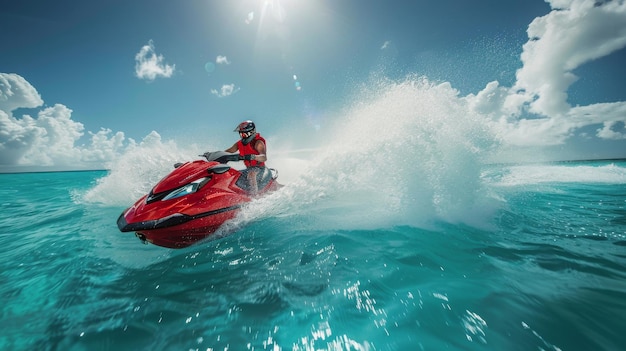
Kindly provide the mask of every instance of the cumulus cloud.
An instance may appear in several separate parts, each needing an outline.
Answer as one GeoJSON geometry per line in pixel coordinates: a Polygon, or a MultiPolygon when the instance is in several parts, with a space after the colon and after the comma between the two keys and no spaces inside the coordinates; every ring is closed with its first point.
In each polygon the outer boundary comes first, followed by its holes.
{"type": "Polygon", "coordinates": [[[470,94],[467,98],[469,104],[475,111],[491,116],[506,140],[519,145],[549,145],[562,143],[580,128],[591,125],[604,125],[595,136],[608,139],[621,138],[623,133],[618,128],[626,119],[626,102],[571,107],[568,102],[568,88],[579,78],[572,72],[586,63],[608,55],[626,46],[626,3],[622,1],[599,2],[592,0],[546,0],[552,7],[551,13],[532,20],[527,31],[529,40],[524,44],[521,58],[523,65],[516,73],[516,82],[513,87],[500,87],[497,81],[489,83],[484,90],[475,95],[470,94]]]}
{"type": "Polygon", "coordinates": [[[626,140],[626,130],[625,123],[621,121],[617,122],[605,122],[602,128],[597,130],[597,136],[607,139],[620,140],[626,140]]]}
{"type": "Polygon", "coordinates": [[[225,84],[227,85],[223,85],[219,91],[215,89],[211,89],[211,94],[212,94],[220,98],[227,97],[239,91],[239,88],[234,85],[236,84],[225,84]]]}
{"type": "Polygon", "coordinates": [[[226,56],[223,56],[219,55],[218,57],[217,55],[216,62],[218,64],[224,64],[229,65],[230,63],[230,62],[226,56]]]}
{"type": "Polygon", "coordinates": [[[17,108],[34,108],[42,105],[43,101],[35,88],[22,77],[16,74],[0,73],[0,110],[10,113],[17,108]]]}
{"type": "Polygon", "coordinates": [[[2,101],[0,105],[0,166],[52,166],[77,169],[82,168],[104,168],[125,150],[135,144],[134,140],[126,138],[121,131],[113,134],[111,130],[103,129],[96,133],[88,132],[89,136],[88,143],[79,145],[79,140],[85,135],[83,124],[71,119],[72,110],[61,104],[56,104],[38,111],[37,116],[24,115],[19,117],[14,117],[12,111],[18,108],[32,108],[39,107],[43,102],[35,88],[19,75],[0,73],[1,91],[2,101]]]}
{"type": "Polygon", "coordinates": [[[164,63],[164,56],[155,54],[155,48],[152,40],[150,40],[147,45],[144,45],[136,55],[135,58],[136,62],[135,69],[135,73],[138,78],[152,81],[159,77],[168,78],[172,76],[175,70],[175,65],[169,65],[164,63]]]}

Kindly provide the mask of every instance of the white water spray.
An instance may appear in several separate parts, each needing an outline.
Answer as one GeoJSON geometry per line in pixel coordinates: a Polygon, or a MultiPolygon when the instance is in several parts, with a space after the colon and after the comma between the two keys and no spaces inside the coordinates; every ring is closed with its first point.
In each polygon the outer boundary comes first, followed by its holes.
{"type": "Polygon", "coordinates": [[[99,179],[95,187],[91,189],[82,196],[82,201],[114,206],[129,206],[142,196],[149,192],[155,184],[172,170],[175,163],[191,160],[201,149],[193,146],[183,149],[173,141],[163,142],[158,134],[153,132],[136,147],[128,151],[113,164],[108,175],[103,178],[99,179]]]}
{"type": "MultiPolygon", "coordinates": [[[[270,157],[269,165],[289,176],[278,179],[285,187],[276,193],[255,201],[249,205],[239,218],[242,222],[270,216],[309,216],[316,225],[334,228],[372,228],[395,225],[419,225],[435,220],[464,221],[475,216],[477,210],[484,209],[487,200],[481,179],[483,161],[497,144],[497,140],[491,133],[486,119],[472,111],[448,83],[436,84],[424,78],[411,77],[399,82],[381,80],[363,89],[344,110],[335,112],[329,118],[334,125],[320,132],[324,141],[304,158],[292,153],[282,152],[271,139],[281,140],[285,145],[290,137],[271,136],[269,148],[277,153],[270,157]]],[[[174,142],[163,142],[158,138],[152,142],[145,142],[122,157],[106,176],[83,197],[87,201],[119,206],[128,206],[145,193],[161,178],[170,171],[174,162],[183,161],[198,153],[197,148],[180,149],[174,142]]]]}
{"type": "MultiPolygon", "coordinates": [[[[499,143],[490,131],[486,119],[472,111],[448,83],[435,84],[424,78],[412,77],[400,82],[383,80],[361,92],[352,105],[335,117],[335,123],[306,169],[294,183],[288,185],[280,194],[294,213],[318,216],[316,223],[321,227],[363,228],[405,224],[418,225],[434,220],[468,221],[492,199],[485,195],[481,178],[482,163],[499,143]]],[[[268,198],[250,206],[261,215],[268,215],[267,210],[274,198],[268,198]]]]}

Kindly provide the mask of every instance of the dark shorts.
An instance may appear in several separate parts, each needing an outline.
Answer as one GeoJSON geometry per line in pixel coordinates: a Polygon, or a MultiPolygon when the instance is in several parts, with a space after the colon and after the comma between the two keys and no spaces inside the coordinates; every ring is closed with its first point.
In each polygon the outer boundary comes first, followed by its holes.
{"type": "Polygon", "coordinates": [[[257,166],[247,168],[241,171],[241,175],[235,184],[244,190],[249,191],[250,189],[250,185],[248,179],[248,174],[251,172],[255,172],[256,176],[257,186],[258,190],[262,190],[272,179],[272,173],[270,169],[266,167],[255,167],[257,166]]]}

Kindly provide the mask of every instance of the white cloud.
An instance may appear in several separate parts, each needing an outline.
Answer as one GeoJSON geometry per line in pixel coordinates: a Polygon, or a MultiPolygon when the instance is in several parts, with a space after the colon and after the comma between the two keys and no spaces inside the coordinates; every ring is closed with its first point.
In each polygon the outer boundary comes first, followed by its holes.
{"type": "Polygon", "coordinates": [[[25,154],[29,151],[33,141],[38,139],[46,131],[35,125],[34,120],[28,116],[24,116],[21,120],[17,120],[10,116],[4,111],[0,111],[0,165],[10,165],[17,164],[25,154]]]}
{"type": "Polygon", "coordinates": [[[527,32],[530,40],[524,45],[521,58],[524,65],[517,73],[517,82],[513,89],[526,91],[535,100],[530,103],[532,112],[549,116],[566,113],[569,109],[567,102],[567,90],[578,78],[571,72],[585,63],[610,54],[626,45],[626,3],[610,2],[600,6],[594,5],[596,1],[584,0],[552,0],[552,6],[557,6],[560,10],[553,10],[548,15],[537,18],[530,24],[527,32]]]}
{"type": "Polygon", "coordinates": [[[229,65],[230,63],[230,62],[226,56],[223,56],[219,55],[218,57],[217,55],[216,62],[218,64],[224,64],[229,65]]]}
{"type": "Polygon", "coordinates": [[[134,140],[125,138],[124,133],[120,132],[111,135],[111,130],[104,129],[96,133],[87,132],[91,137],[87,145],[78,145],[79,140],[84,136],[84,125],[71,119],[72,110],[61,104],[57,104],[40,110],[35,117],[24,115],[18,118],[12,115],[12,111],[18,108],[34,108],[40,106],[43,102],[35,89],[22,76],[0,73],[0,79],[2,86],[2,101],[0,105],[0,166],[53,166],[68,169],[101,168],[105,167],[128,148],[135,144],[134,140]]]}
{"type": "Polygon", "coordinates": [[[136,143],[133,139],[127,139],[122,131],[112,134],[112,130],[103,128],[96,133],[88,132],[91,137],[90,140],[90,144],[82,148],[81,149],[81,161],[101,163],[107,168],[111,162],[116,159],[126,150],[134,147],[136,143]]]}
{"type": "Polygon", "coordinates": [[[597,136],[605,139],[620,140],[626,140],[626,128],[624,122],[606,122],[603,124],[603,128],[597,130],[597,136]]]}
{"type": "Polygon", "coordinates": [[[0,110],[7,112],[10,115],[13,110],[20,107],[27,108],[34,108],[42,105],[43,101],[35,88],[22,77],[16,74],[0,73],[0,110]]]}
{"type": "Polygon", "coordinates": [[[510,88],[499,86],[498,82],[490,82],[483,91],[466,97],[470,106],[476,111],[490,116],[506,141],[518,145],[551,145],[563,143],[580,128],[591,125],[605,125],[597,132],[598,137],[608,139],[621,138],[621,133],[615,128],[626,120],[626,102],[571,107],[568,102],[568,88],[578,79],[573,71],[586,63],[608,55],[626,46],[626,1],[614,1],[601,3],[591,0],[547,0],[553,9],[549,14],[537,18],[530,23],[527,31],[529,39],[523,47],[521,58],[523,65],[516,73],[516,83],[510,88]]]}
{"type": "Polygon", "coordinates": [[[135,71],[136,76],[141,79],[145,79],[152,81],[158,77],[168,78],[172,76],[175,70],[175,65],[164,64],[164,56],[155,54],[155,48],[151,39],[146,46],[145,44],[136,55],[135,58],[136,62],[135,71]]]}
{"type": "Polygon", "coordinates": [[[500,87],[498,81],[494,81],[487,84],[487,86],[480,92],[476,96],[470,95],[471,98],[468,98],[471,109],[485,115],[499,114],[504,109],[504,105],[508,94],[508,89],[500,87]]]}
{"type": "Polygon", "coordinates": [[[602,123],[603,128],[597,130],[596,136],[603,139],[617,140],[626,139],[626,131],[624,126],[626,123],[626,103],[622,102],[614,103],[602,103],[579,107],[572,108],[567,116],[581,125],[590,125],[602,123]],[[603,117],[600,120],[599,116],[603,117]]]}
{"type": "Polygon", "coordinates": [[[227,97],[239,91],[239,90],[240,89],[233,84],[226,84],[228,85],[223,85],[219,91],[215,89],[212,89],[211,92],[214,95],[220,98],[227,97]]]}
{"type": "Polygon", "coordinates": [[[495,128],[500,135],[502,140],[509,144],[523,146],[545,146],[558,145],[564,143],[571,135],[575,125],[564,123],[561,119],[554,118],[543,118],[539,119],[523,119],[508,123],[501,121],[496,122],[495,128]]]}
{"type": "Polygon", "coordinates": [[[82,123],[76,122],[71,119],[72,110],[61,104],[55,104],[54,106],[46,108],[38,113],[37,119],[33,121],[35,125],[43,131],[38,138],[33,140],[28,153],[23,156],[23,163],[34,164],[48,165],[59,164],[70,165],[74,162],[80,161],[80,151],[74,147],[75,142],[83,135],[84,127],[82,123]]]}

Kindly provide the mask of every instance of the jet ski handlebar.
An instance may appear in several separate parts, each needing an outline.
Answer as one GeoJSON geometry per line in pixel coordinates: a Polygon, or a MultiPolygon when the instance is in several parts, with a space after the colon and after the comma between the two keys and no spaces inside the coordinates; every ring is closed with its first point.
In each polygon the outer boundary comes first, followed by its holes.
{"type": "Polygon", "coordinates": [[[215,161],[221,163],[226,163],[230,161],[251,160],[252,155],[241,156],[237,153],[231,153],[223,151],[215,151],[213,152],[206,152],[200,156],[204,157],[209,161],[215,161]]]}

